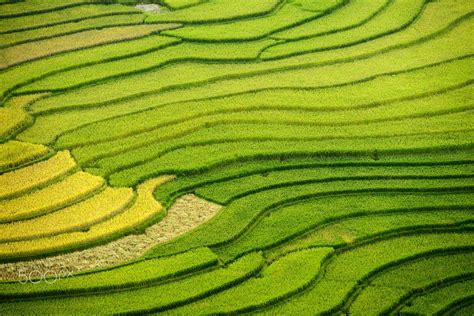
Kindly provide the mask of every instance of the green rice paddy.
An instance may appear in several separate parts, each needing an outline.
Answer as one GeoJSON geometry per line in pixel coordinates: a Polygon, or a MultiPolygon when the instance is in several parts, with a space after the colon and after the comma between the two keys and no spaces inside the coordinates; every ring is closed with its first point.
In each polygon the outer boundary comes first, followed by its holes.
{"type": "MultiPolygon", "coordinates": [[[[458,0],[148,0],[0,0],[0,315],[160,314],[179,315],[474,315],[474,36],[474,1],[458,0]],[[174,238],[154,240],[147,229],[165,221],[172,207],[189,194],[219,209],[209,220],[181,227],[178,221],[163,225],[174,238]],[[62,259],[69,276],[58,278],[59,269],[62,259]],[[117,248],[111,262],[100,257],[117,248]],[[147,238],[147,247],[140,246],[136,237],[147,238]]],[[[205,211],[192,203],[176,217],[205,211]]]]}

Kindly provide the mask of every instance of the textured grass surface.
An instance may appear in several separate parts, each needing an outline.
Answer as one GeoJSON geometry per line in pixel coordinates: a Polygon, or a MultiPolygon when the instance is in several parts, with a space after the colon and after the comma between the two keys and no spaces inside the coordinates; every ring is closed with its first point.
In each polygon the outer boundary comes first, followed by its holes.
{"type": "MultiPolygon", "coordinates": [[[[108,219],[92,225],[88,225],[87,229],[73,231],[52,236],[29,240],[12,242],[0,244],[0,260],[11,260],[15,258],[24,258],[41,256],[41,254],[49,254],[78,249],[83,247],[102,243],[136,231],[140,228],[160,220],[166,215],[165,211],[160,203],[153,198],[153,192],[157,186],[170,180],[170,177],[161,177],[144,182],[137,189],[137,196],[130,206],[130,201],[131,189],[125,188],[114,190],[121,193],[116,202],[126,199],[128,203],[121,205],[120,213],[108,219]]],[[[40,220],[44,220],[44,217],[39,217],[40,220]]]]}
{"type": "Polygon", "coordinates": [[[15,170],[0,175],[0,198],[3,198],[24,193],[34,188],[56,180],[61,176],[67,173],[77,166],[76,164],[68,151],[62,151],[45,161],[43,161],[15,170]]]}
{"type": "Polygon", "coordinates": [[[78,201],[86,197],[90,194],[100,189],[105,184],[102,178],[88,174],[84,172],[77,172],[61,181],[57,182],[37,191],[8,200],[0,201],[0,209],[2,210],[0,216],[0,222],[15,221],[49,213],[64,206],[78,201]]]}
{"type": "Polygon", "coordinates": [[[162,259],[155,259],[138,261],[134,263],[116,267],[109,270],[99,270],[93,273],[87,273],[70,279],[66,279],[58,284],[53,284],[31,285],[27,286],[11,283],[0,283],[2,290],[1,298],[15,298],[40,296],[45,293],[49,295],[71,293],[87,293],[104,291],[112,289],[118,289],[140,285],[160,282],[203,269],[217,264],[217,257],[213,252],[206,248],[202,248],[174,256],[162,259]]]}
{"type": "Polygon", "coordinates": [[[73,7],[62,10],[52,11],[49,13],[5,19],[0,22],[0,33],[11,33],[16,32],[59,24],[64,24],[70,22],[76,22],[84,19],[97,17],[100,16],[113,15],[121,13],[126,13],[137,12],[137,10],[132,8],[128,8],[124,6],[116,5],[88,5],[84,6],[73,7]]]}
{"type": "Polygon", "coordinates": [[[61,36],[54,38],[44,40],[39,43],[34,42],[21,44],[11,47],[2,49],[3,60],[0,66],[3,69],[16,65],[30,61],[35,60],[53,55],[76,50],[83,48],[92,47],[109,43],[117,42],[145,36],[170,27],[175,27],[175,25],[139,25],[135,26],[125,26],[121,27],[92,30],[78,33],[67,36],[61,36]]]}
{"type": "Polygon", "coordinates": [[[163,14],[152,14],[146,19],[146,23],[167,22],[194,23],[205,22],[221,22],[235,19],[252,17],[266,14],[270,12],[279,5],[283,1],[277,0],[236,0],[229,2],[224,0],[206,1],[200,1],[202,5],[192,5],[199,1],[194,0],[176,1],[171,0],[164,2],[172,8],[177,9],[183,9],[163,14]]]}
{"type": "Polygon", "coordinates": [[[1,104],[0,111],[0,278],[11,280],[0,284],[0,314],[234,314],[299,315],[472,314],[473,301],[474,207],[473,112],[473,63],[472,34],[474,7],[471,1],[373,0],[280,0],[241,1],[219,0],[162,0],[158,12],[144,12],[134,7],[137,1],[122,0],[92,3],[74,0],[26,1],[11,3],[0,1],[1,104]],[[50,282],[60,264],[80,270],[71,277],[50,282]],[[40,269],[49,279],[21,283],[12,281],[40,269]]]}
{"type": "Polygon", "coordinates": [[[32,239],[56,235],[69,232],[87,230],[91,226],[106,220],[127,208],[133,197],[131,189],[117,189],[109,188],[86,200],[43,216],[18,222],[4,224],[0,224],[1,237],[0,242],[8,242],[32,239]]]}
{"type": "MultiPolygon", "coordinates": [[[[39,144],[35,144],[16,141],[9,141],[0,145],[0,170],[8,168],[15,167],[23,163],[26,163],[42,156],[48,153],[48,148],[45,146],[39,144]]],[[[15,121],[16,117],[12,120],[15,121]]]]}

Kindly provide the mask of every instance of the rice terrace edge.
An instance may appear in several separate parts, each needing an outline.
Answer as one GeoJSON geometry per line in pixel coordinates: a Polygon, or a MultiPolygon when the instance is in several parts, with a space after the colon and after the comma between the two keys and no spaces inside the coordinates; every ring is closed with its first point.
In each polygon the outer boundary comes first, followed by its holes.
{"type": "Polygon", "coordinates": [[[0,0],[0,315],[241,315],[474,315],[474,0],[0,0]]]}

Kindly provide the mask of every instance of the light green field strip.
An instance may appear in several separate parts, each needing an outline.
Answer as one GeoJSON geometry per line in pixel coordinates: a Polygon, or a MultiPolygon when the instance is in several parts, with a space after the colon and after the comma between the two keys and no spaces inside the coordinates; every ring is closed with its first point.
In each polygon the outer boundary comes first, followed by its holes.
{"type": "Polygon", "coordinates": [[[35,42],[18,45],[13,47],[0,50],[3,57],[0,69],[3,69],[26,62],[46,57],[57,54],[95,46],[122,41],[145,36],[166,29],[178,26],[174,24],[157,24],[155,25],[142,25],[118,27],[114,27],[101,30],[92,30],[45,40],[40,43],[35,42]]]}
{"type": "Polygon", "coordinates": [[[450,165],[440,165],[435,168],[431,166],[415,166],[407,164],[393,165],[377,165],[368,166],[346,163],[346,165],[342,162],[339,166],[335,165],[324,167],[321,164],[310,167],[298,166],[293,169],[277,170],[248,175],[242,175],[235,179],[230,179],[226,181],[219,181],[200,187],[193,189],[198,195],[210,200],[216,201],[220,204],[227,204],[239,198],[261,191],[287,186],[318,182],[323,183],[337,181],[344,181],[368,179],[386,178],[387,180],[405,177],[414,179],[419,178],[436,178],[440,179],[452,177],[460,177],[464,176],[473,178],[472,180],[466,180],[466,184],[474,180],[474,166],[470,163],[450,165]]]}
{"type": "MultiPolygon", "coordinates": [[[[192,102],[174,103],[157,108],[92,124],[87,122],[104,119],[111,115],[121,114],[121,112],[114,112],[111,108],[90,110],[85,113],[75,111],[37,117],[34,125],[19,135],[19,139],[50,144],[54,139],[68,130],[73,131],[60,138],[57,145],[62,146],[85,143],[80,135],[88,135],[87,143],[91,140],[112,140],[116,136],[130,136],[135,132],[150,132],[168,123],[178,124],[185,120],[191,120],[198,123],[202,115],[210,119],[222,113],[229,115],[248,112],[255,113],[259,110],[267,115],[274,111],[285,111],[285,115],[291,116],[292,111],[302,111],[307,115],[315,118],[336,117],[336,114],[317,112],[327,110],[353,110],[354,116],[363,115],[373,116],[380,111],[375,108],[385,103],[389,105],[399,99],[414,97],[421,93],[433,93],[465,82],[471,78],[470,66],[474,61],[467,59],[391,76],[385,76],[367,81],[334,88],[308,90],[292,89],[272,89],[226,97],[192,102]],[[107,128],[107,133],[94,133],[102,130],[104,125],[113,126],[113,129],[107,128]],[[356,110],[365,106],[375,109],[356,110]],[[314,98],[321,102],[313,103],[314,98]],[[444,80],[437,80],[442,75],[444,80]],[[77,128],[82,123],[85,127],[77,128]],[[351,96],[358,95],[356,100],[351,96]],[[178,113],[181,118],[177,118],[178,113]]],[[[140,145],[140,137],[138,135],[133,138],[118,140],[108,146],[104,144],[83,149],[92,155],[111,152],[116,143],[125,148],[130,148],[129,141],[140,145]]],[[[380,106],[381,113],[393,108],[386,106],[380,106]]],[[[151,135],[147,141],[154,141],[151,135]]],[[[130,103],[138,106],[137,102],[130,103]]]]}
{"type": "Polygon", "coordinates": [[[52,11],[65,9],[72,6],[76,6],[87,2],[83,0],[48,0],[45,4],[45,0],[29,0],[21,2],[2,5],[1,10],[0,18],[11,18],[21,16],[29,15],[29,16],[43,13],[47,13],[52,11]]]}
{"type": "Polygon", "coordinates": [[[27,219],[52,212],[73,203],[88,197],[93,193],[100,189],[104,184],[104,180],[100,177],[94,176],[84,172],[78,172],[62,180],[44,188],[11,200],[4,200],[0,201],[0,223],[27,219]]]}
{"type": "MultiPolygon", "coordinates": [[[[474,134],[472,131],[465,131],[451,132],[445,131],[439,134],[423,133],[419,135],[389,136],[362,139],[356,142],[354,138],[341,141],[342,139],[306,141],[302,139],[296,139],[292,141],[258,139],[237,141],[227,140],[213,144],[186,144],[181,148],[176,148],[169,152],[160,154],[160,157],[136,157],[132,164],[131,159],[136,152],[129,151],[130,156],[121,161],[119,156],[116,160],[112,159],[101,160],[100,168],[93,167],[86,169],[95,174],[108,176],[111,186],[127,186],[134,185],[147,178],[162,174],[173,173],[173,174],[205,169],[210,167],[227,163],[264,157],[291,157],[300,155],[313,156],[329,155],[336,158],[345,155],[368,156],[376,150],[386,156],[394,153],[409,152],[419,152],[449,150],[456,148],[473,148],[470,140],[474,134]],[[194,160],[197,156],[200,160],[194,160]]],[[[144,155],[150,155],[146,151],[144,155]]]]}
{"type": "MultiPolygon", "coordinates": [[[[307,237],[276,249],[274,253],[302,248],[314,245],[322,246],[327,245],[341,245],[373,234],[409,226],[424,226],[422,219],[433,225],[459,223],[470,219],[471,213],[462,210],[472,205],[468,194],[462,193],[445,193],[454,187],[439,190],[439,198],[428,192],[417,196],[407,188],[405,193],[392,190],[388,187],[385,193],[376,188],[381,197],[376,199],[365,207],[360,204],[371,200],[364,192],[353,192],[354,197],[340,195],[344,193],[336,191],[331,195],[315,193],[315,196],[320,196],[321,206],[315,204],[314,199],[305,201],[304,197],[298,202],[299,197],[295,198],[295,205],[281,207],[269,205],[262,207],[263,201],[256,200],[249,203],[262,210],[267,210],[259,214],[261,221],[254,223],[250,231],[243,230],[237,233],[244,236],[228,244],[215,249],[228,259],[235,255],[247,252],[251,249],[268,249],[307,233],[307,237]],[[376,221],[378,215],[378,219],[386,220],[386,224],[381,223],[379,228],[358,231],[356,225],[360,223],[362,225],[372,220],[376,221]],[[420,214],[420,220],[411,221],[416,211],[426,211],[433,212],[420,214]],[[356,204],[353,210],[347,208],[342,202],[351,202],[356,204]],[[358,217],[362,218],[342,222],[343,218],[358,217]],[[317,229],[318,225],[333,223],[328,227],[317,229]],[[404,204],[403,199],[410,201],[413,205],[404,204]],[[271,217],[261,219],[264,213],[271,217]],[[281,223],[290,223],[295,226],[286,225],[281,223]],[[282,216],[289,216],[285,221],[282,216]],[[330,211],[335,213],[325,214],[330,211]],[[436,209],[442,209],[436,213],[436,209]],[[446,198],[445,202],[441,197],[446,198]]],[[[215,225],[220,224],[229,230],[233,229],[224,222],[232,208],[223,208],[221,217],[207,224],[201,229],[168,245],[157,246],[155,250],[150,251],[150,255],[165,253],[187,248],[194,235],[206,239],[220,240],[219,236],[214,234],[215,225]]]]}
{"type": "Polygon", "coordinates": [[[140,38],[127,40],[123,42],[106,44],[98,47],[89,48],[58,55],[38,60],[0,72],[0,85],[3,96],[15,87],[20,86],[32,81],[69,69],[87,66],[113,60],[125,58],[147,53],[179,42],[179,40],[158,35],[150,35],[140,38]],[[50,68],[52,64],[56,65],[54,69],[50,68]]]}
{"type": "MultiPolygon", "coordinates": [[[[329,13],[345,3],[342,1],[328,1],[323,4],[327,6],[323,10],[314,12],[305,10],[295,4],[287,2],[275,13],[270,15],[247,20],[208,25],[196,26],[188,26],[176,31],[166,31],[165,34],[185,39],[199,41],[238,41],[259,39],[270,35],[275,32],[290,28],[312,20],[329,13]]],[[[159,17],[165,17],[168,15],[159,15],[159,17]]],[[[195,10],[204,6],[197,6],[195,10]]],[[[240,1],[235,1],[235,3],[240,3],[240,1]]],[[[226,7],[230,7],[227,2],[226,7]]],[[[150,21],[147,18],[146,22],[150,21]]],[[[192,8],[187,10],[194,10],[192,8]]]]}
{"type": "Polygon", "coordinates": [[[319,51],[340,48],[366,42],[401,30],[412,23],[420,13],[425,4],[424,0],[404,0],[392,2],[381,14],[375,16],[368,22],[358,27],[352,29],[314,38],[280,44],[274,46],[267,49],[262,53],[261,57],[265,59],[284,56],[290,56],[307,52],[319,51]]]}
{"type": "MultiPolygon", "coordinates": [[[[162,92],[160,96],[169,102],[194,98],[198,95],[202,98],[267,88],[284,87],[303,87],[334,84],[355,80],[372,75],[417,67],[473,53],[471,49],[465,43],[471,20],[459,25],[443,35],[423,41],[407,49],[393,49],[384,53],[374,54],[374,47],[371,48],[370,58],[365,57],[357,60],[341,58],[346,54],[339,52],[329,52],[327,59],[323,58],[320,62],[339,60],[352,61],[351,67],[347,69],[347,63],[340,62],[323,66],[319,63],[314,64],[314,59],[320,56],[312,56],[311,65],[302,66],[300,62],[295,63],[293,58],[283,61],[253,64],[222,64],[216,65],[182,64],[166,68],[159,71],[123,79],[119,81],[113,82],[58,95],[38,102],[31,107],[33,111],[42,111],[82,105],[84,107],[132,96],[162,92]],[[137,81],[144,82],[131,93],[126,87],[130,87],[131,83],[137,81]],[[176,90],[163,93],[172,88],[176,90]],[[283,70],[292,68],[296,70],[283,70]]],[[[135,111],[145,108],[150,106],[150,98],[142,98],[140,102],[146,102],[147,106],[137,106],[137,101],[133,102],[135,111]]],[[[421,37],[419,32],[412,32],[412,40],[400,39],[403,43],[412,43],[421,37]]],[[[431,23],[421,30],[439,30],[439,25],[431,23]]],[[[359,50],[353,50],[351,54],[362,55],[359,50]]],[[[386,42],[386,46],[394,46],[394,41],[386,42]]],[[[384,47],[376,46],[376,52],[384,47]]],[[[127,105],[132,104],[128,99],[127,105]]]]}
{"type": "Polygon", "coordinates": [[[243,179],[257,175],[264,177],[287,170],[294,170],[296,173],[298,169],[320,169],[329,168],[333,169],[353,167],[360,170],[364,169],[369,170],[376,167],[384,169],[377,169],[382,170],[405,167],[413,169],[415,167],[426,169],[427,167],[436,168],[444,168],[444,166],[451,166],[453,170],[465,168],[468,175],[473,161],[469,150],[439,152],[419,153],[405,155],[395,155],[379,156],[379,161],[374,161],[374,156],[348,157],[314,157],[310,156],[282,157],[278,156],[272,157],[261,157],[261,159],[235,162],[225,165],[220,165],[215,168],[207,168],[194,173],[179,175],[176,179],[161,186],[155,191],[155,197],[168,208],[176,198],[184,194],[198,190],[204,187],[237,179],[243,179]]]}
{"type": "MultiPolygon", "coordinates": [[[[200,246],[222,245],[236,239],[265,216],[270,214],[286,206],[300,202],[309,201],[309,205],[299,211],[304,213],[306,209],[315,206],[310,202],[320,198],[332,209],[329,197],[353,195],[367,201],[365,194],[372,192],[380,194],[387,193],[384,197],[392,204],[387,207],[377,199],[366,207],[358,205],[353,214],[359,209],[362,214],[367,213],[400,208],[411,208],[417,205],[421,208],[429,208],[437,203],[447,208],[473,204],[464,194],[461,200],[453,200],[456,196],[445,195],[446,201],[435,199],[433,204],[433,195],[417,197],[408,194],[418,192],[435,193],[469,192],[470,187],[472,191],[472,179],[461,178],[431,179],[427,178],[421,179],[395,179],[385,178],[381,180],[368,177],[357,179],[345,179],[317,183],[290,183],[268,190],[258,191],[240,198],[225,206],[218,215],[205,224],[197,228],[193,232],[175,239],[172,243],[159,246],[149,254],[168,253],[200,246]],[[406,205],[397,197],[391,200],[390,193],[396,194],[396,192],[405,194],[416,205],[406,205]]],[[[317,217],[316,219],[308,219],[308,223],[295,221],[295,231],[312,228],[310,223],[319,224],[317,217]]],[[[352,213],[346,206],[340,206],[342,213],[333,216],[336,217],[352,213]]],[[[278,221],[280,217],[275,214],[275,218],[267,219],[262,225],[271,225],[273,220],[278,221]]],[[[293,233],[290,226],[287,231],[289,236],[293,233]]],[[[330,213],[328,218],[322,217],[323,222],[331,218],[330,213]]],[[[282,214],[287,214],[284,209],[282,214]]]]}
{"type": "Polygon", "coordinates": [[[0,145],[0,170],[2,169],[15,167],[19,165],[33,160],[45,155],[49,152],[48,148],[42,145],[38,144],[27,143],[18,141],[9,141],[0,145]]]}
{"type": "Polygon", "coordinates": [[[45,161],[39,162],[29,166],[6,173],[0,175],[0,198],[3,199],[24,193],[37,187],[54,181],[69,172],[76,167],[76,163],[68,151],[62,151],[45,161]]]}
{"type": "Polygon", "coordinates": [[[319,11],[324,11],[337,5],[343,6],[347,5],[350,1],[338,0],[319,1],[305,0],[288,0],[288,4],[289,3],[298,7],[302,9],[302,10],[318,12],[319,11]]]}
{"type": "Polygon", "coordinates": [[[5,315],[16,314],[33,310],[38,313],[59,313],[67,308],[68,312],[78,315],[89,314],[140,312],[156,311],[178,306],[223,290],[236,285],[256,274],[262,268],[264,261],[260,254],[250,254],[224,268],[216,269],[209,272],[194,275],[177,281],[155,286],[139,289],[100,295],[80,297],[63,298],[59,300],[53,299],[47,299],[19,302],[0,302],[0,308],[5,315]]]}
{"type": "Polygon", "coordinates": [[[173,9],[177,10],[193,6],[201,4],[206,2],[209,0],[163,0],[162,2],[167,6],[173,9]]]}
{"type": "MultiPolygon", "coordinates": [[[[264,218],[241,237],[227,245],[221,246],[214,249],[223,260],[229,260],[243,254],[257,250],[263,250],[283,244],[273,252],[277,254],[283,251],[301,249],[308,245],[337,246],[353,243],[364,238],[378,234],[410,228],[429,228],[441,225],[457,225],[472,221],[472,211],[461,210],[470,206],[460,207],[458,211],[456,206],[446,207],[445,211],[435,211],[441,207],[435,206],[430,211],[430,203],[436,202],[436,199],[418,199],[409,195],[398,195],[399,199],[406,198],[419,203],[417,208],[384,209],[382,204],[378,205],[379,209],[364,209],[360,207],[356,210],[362,214],[368,214],[363,216],[356,212],[347,211],[345,213],[330,206],[331,198],[324,198],[324,206],[326,211],[340,211],[339,215],[322,215],[322,207],[314,202],[282,208],[272,212],[268,219],[264,218]],[[302,235],[306,236],[304,240],[287,245],[282,243],[302,235]],[[319,229],[319,225],[327,225],[319,229]],[[283,216],[287,216],[286,220],[283,216]]],[[[391,202],[396,202],[395,197],[388,195],[384,196],[391,202]]],[[[362,195],[360,200],[352,199],[357,203],[367,199],[367,196],[362,195]]],[[[455,196],[463,198],[468,202],[467,196],[459,194],[455,196]]],[[[342,199],[336,197],[333,201],[338,202],[342,199]]]]}
{"type": "Polygon", "coordinates": [[[0,244],[0,261],[32,257],[60,252],[70,251],[89,246],[106,242],[120,237],[128,233],[135,232],[139,229],[158,221],[166,215],[161,204],[154,199],[153,193],[157,186],[169,181],[172,177],[160,177],[146,181],[137,187],[137,191],[138,195],[133,205],[123,211],[110,219],[89,227],[87,231],[79,231],[57,235],[50,237],[14,242],[0,244]]]}
{"type": "Polygon", "coordinates": [[[471,143],[465,136],[473,133],[472,128],[472,111],[440,116],[364,125],[334,127],[321,127],[310,129],[306,126],[278,126],[267,124],[234,124],[230,123],[225,126],[212,128],[207,128],[173,141],[166,140],[110,157],[104,158],[89,165],[95,168],[100,168],[105,175],[117,173],[110,178],[115,185],[121,182],[114,182],[120,179],[142,179],[148,172],[153,171],[153,175],[166,173],[165,170],[186,170],[190,168],[202,168],[209,164],[227,160],[232,157],[245,157],[250,154],[245,149],[255,153],[249,155],[267,154],[272,148],[275,153],[303,152],[314,153],[361,153],[375,150],[386,151],[442,146],[467,144],[471,143]],[[193,160],[186,160],[204,147],[210,151],[205,155],[193,160]],[[233,144],[237,147],[231,151],[219,151],[229,144],[233,144]],[[277,146],[285,142],[295,143],[294,147],[286,148],[277,146]],[[253,143],[262,145],[260,150],[252,146],[253,143]],[[397,139],[405,139],[406,143],[398,143],[397,139]],[[433,136],[431,141],[425,140],[428,135],[433,136]],[[179,159],[170,161],[170,157],[179,159]],[[179,153],[181,157],[175,157],[179,153]]]}
{"type": "Polygon", "coordinates": [[[143,16],[135,14],[131,15],[121,15],[101,17],[82,21],[36,29],[29,30],[15,33],[1,34],[0,39],[1,43],[0,48],[8,48],[13,49],[12,46],[39,41],[37,44],[41,45],[41,40],[44,40],[91,30],[113,27],[142,24],[143,16]]]}
{"type": "Polygon", "coordinates": [[[275,302],[282,300],[303,289],[309,283],[317,277],[320,270],[321,264],[332,251],[332,248],[318,248],[314,249],[308,249],[288,254],[280,258],[272,263],[262,271],[258,278],[253,278],[241,284],[230,289],[199,301],[171,311],[170,314],[182,315],[203,314],[226,314],[243,312],[249,310],[270,305],[275,302]]]}
{"type": "MultiPolygon", "coordinates": [[[[257,102],[250,108],[244,107],[238,103],[240,99],[245,102],[243,98],[234,98],[191,104],[177,104],[172,107],[161,108],[153,111],[146,111],[136,115],[124,116],[114,120],[107,120],[78,129],[59,138],[55,144],[56,148],[69,148],[82,146],[72,151],[76,158],[82,162],[94,160],[143,146],[176,138],[204,129],[234,124],[281,125],[289,129],[293,125],[308,128],[318,129],[321,134],[329,135],[339,128],[334,126],[350,126],[354,128],[360,125],[377,124],[383,122],[387,124],[394,124],[419,117],[427,118],[459,112],[463,112],[472,108],[473,101],[469,104],[465,104],[466,98],[473,90],[472,85],[442,94],[434,95],[401,102],[395,102],[365,109],[338,111],[320,111],[316,109],[306,108],[306,104],[298,103],[298,107],[293,109],[275,105],[264,111],[257,102]],[[172,115],[177,111],[184,116],[172,115]],[[325,126],[333,126],[329,130],[325,126]],[[183,111],[178,110],[183,107],[183,111]]],[[[365,128],[361,128],[362,135],[365,128]]],[[[325,96],[329,95],[326,90],[325,96]]],[[[350,94],[344,97],[349,98],[350,94]]],[[[344,98],[338,101],[343,102],[344,98]]]]}
{"type": "Polygon", "coordinates": [[[8,33],[22,31],[29,29],[44,27],[60,24],[82,21],[82,20],[102,16],[128,13],[129,14],[140,11],[132,7],[120,5],[98,5],[92,5],[78,6],[62,10],[49,12],[44,14],[18,17],[17,18],[3,19],[0,22],[0,33],[8,33]]]}
{"type": "Polygon", "coordinates": [[[20,299],[26,297],[45,296],[78,293],[89,293],[97,291],[102,291],[110,289],[121,289],[134,286],[140,286],[154,282],[160,282],[194,272],[216,265],[218,257],[211,251],[207,248],[201,248],[178,255],[159,259],[144,260],[116,267],[106,270],[102,270],[92,273],[79,274],[52,284],[44,282],[38,284],[0,283],[1,298],[10,298],[15,297],[20,299]]]}
{"type": "Polygon", "coordinates": [[[367,278],[370,274],[412,257],[425,255],[436,251],[440,252],[453,248],[470,247],[474,246],[472,232],[432,233],[427,233],[415,235],[399,236],[363,245],[346,251],[338,255],[327,265],[323,279],[305,292],[268,310],[268,314],[309,314],[327,312],[341,305],[345,297],[359,281],[367,278]]]}
{"type": "MultiPolygon", "coordinates": [[[[80,86],[90,84],[102,80],[115,77],[119,79],[130,74],[146,72],[152,69],[165,66],[166,64],[178,62],[188,63],[198,60],[221,61],[234,62],[254,60],[262,49],[269,46],[275,42],[271,40],[264,40],[245,43],[241,43],[232,45],[226,44],[216,44],[211,47],[209,45],[196,43],[187,43],[159,50],[153,51],[147,54],[120,60],[108,62],[59,73],[20,88],[17,92],[24,93],[30,93],[30,91],[50,91],[71,89],[80,86]]],[[[178,40],[168,37],[162,37],[163,45],[175,42],[178,40]]]]}
{"type": "MultiPolygon", "coordinates": [[[[149,23],[165,23],[169,22],[188,23],[205,23],[255,17],[267,14],[275,10],[282,1],[280,0],[235,0],[231,1],[221,0],[214,0],[180,10],[168,12],[163,14],[159,13],[157,14],[149,13],[146,22],[149,23]]],[[[178,7],[183,7],[183,5],[178,5],[178,7]]],[[[169,6],[173,7],[173,3],[169,6]]]]}
{"type": "MultiPolygon", "coordinates": [[[[432,25],[431,23],[431,27],[434,27],[432,25]]],[[[436,11],[434,12],[438,12],[440,11],[436,11]]],[[[64,100],[63,99],[63,101],[64,101],[64,100]]]]}
{"type": "Polygon", "coordinates": [[[369,2],[365,0],[354,0],[330,14],[320,18],[286,30],[273,34],[271,38],[292,40],[306,38],[340,31],[356,27],[368,21],[388,4],[390,0],[377,0],[369,2]]]}
{"type": "Polygon", "coordinates": [[[28,106],[34,102],[49,95],[49,93],[40,93],[36,94],[24,95],[14,96],[5,101],[3,105],[3,108],[22,110],[23,110],[28,106]]]}
{"type": "MultiPolygon", "coordinates": [[[[409,194],[394,193],[382,195],[378,198],[376,203],[371,203],[372,207],[379,207],[365,209],[359,205],[369,199],[368,195],[360,195],[353,197],[345,197],[346,201],[355,203],[356,207],[353,213],[347,210],[347,205],[342,208],[339,204],[344,197],[334,197],[325,199],[324,204],[328,206],[323,210],[314,201],[301,203],[278,210],[274,214],[276,218],[272,220],[262,220],[258,227],[268,228],[267,224],[281,222],[281,215],[297,210],[300,215],[304,210],[307,214],[302,217],[307,218],[311,215],[316,216],[316,221],[311,219],[305,230],[295,231],[288,229],[284,230],[282,234],[271,241],[262,233],[267,230],[261,230],[262,242],[254,241],[251,248],[266,249],[266,254],[270,259],[279,257],[285,253],[308,247],[331,246],[337,248],[380,236],[398,234],[402,231],[413,230],[430,230],[445,226],[456,227],[467,227],[472,220],[472,204],[467,193],[440,193],[440,197],[431,196],[427,197],[422,196],[431,193],[409,194]],[[334,209],[337,214],[331,215],[321,215],[331,209],[330,201],[337,203],[334,209]],[[463,206],[456,203],[455,198],[460,198],[466,204],[463,206]],[[401,200],[405,198],[415,203],[414,205],[408,205],[401,200]],[[437,206],[442,197],[446,197],[449,201],[443,201],[437,206]],[[387,206],[383,203],[394,203],[401,203],[387,206]],[[311,222],[315,224],[310,227],[311,222]]],[[[248,248],[251,244],[248,237],[244,236],[242,241],[248,248]]],[[[250,233],[255,236],[260,228],[250,233]]],[[[246,253],[242,247],[238,252],[246,253]]],[[[238,241],[233,249],[237,250],[238,241]]],[[[226,247],[222,247],[222,251],[226,251],[226,247]]]]}
{"type": "Polygon", "coordinates": [[[456,305],[458,300],[466,299],[470,301],[474,300],[474,279],[459,282],[439,288],[432,292],[424,294],[410,302],[410,306],[402,308],[401,312],[402,314],[417,315],[425,314],[434,315],[438,315],[442,314],[443,309],[451,305],[456,305]]]}
{"type": "Polygon", "coordinates": [[[51,236],[69,232],[85,230],[91,226],[114,216],[126,209],[132,202],[134,197],[132,189],[128,188],[106,188],[105,190],[85,200],[46,215],[27,220],[2,224],[0,224],[0,242],[8,242],[24,240],[31,240],[38,238],[51,236]]]}
{"type": "Polygon", "coordinates": [[[349,309],[350,315],[378,315],[389,309],[396,304],[405,296],[415,291],[419,291],[434,284],[441,283],[445,280],[470,273],[474,273],[474,268],[472,264],[474,257],[474,252],[464,253],[437,256],[432,256],[425,259],[418,260],[399,266],[394,269],[383,272],[374,279],[370,281],[369,286],[365,286],[350,305],[349,309]]]}

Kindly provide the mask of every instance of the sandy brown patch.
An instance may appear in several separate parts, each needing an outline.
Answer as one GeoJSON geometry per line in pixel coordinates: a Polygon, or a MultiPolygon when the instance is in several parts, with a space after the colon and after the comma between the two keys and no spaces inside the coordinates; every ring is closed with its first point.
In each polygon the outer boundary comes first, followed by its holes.
{"type": "Polygon", "coordinates": [[[51,271],[57,272],[64,271],[70,271],[74,272],[91,269],[105,267],[118,264],[128,260],[134,259],[139,257],[156,244],[167,242],[193,229],[207,221],[215,215],[223,206],[215,204],[199,198],[192,194],[187,194],[177,199],[175,203],[171,206],[166,217],[161,221],[145,230],[144,234],[130,235],[107,244],[76,252],[29,261],[24,261],[12,263],[0,264],[0,280],[12,280],[21,279],[24,274],[33,271],[38,271],[42,272],[51,271]]]}
{"type": "Polygon", "coordinates": [[[161,6],[157,4],[150,4],[140,3],[135,6],[135,7],[140,10],[144,12],[149,12],[160,13],[162,10],[162,6],[161,6]]]}

